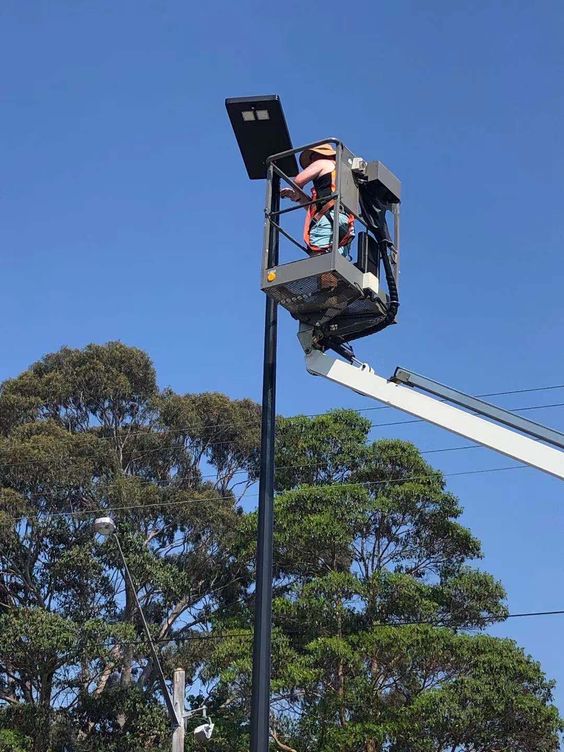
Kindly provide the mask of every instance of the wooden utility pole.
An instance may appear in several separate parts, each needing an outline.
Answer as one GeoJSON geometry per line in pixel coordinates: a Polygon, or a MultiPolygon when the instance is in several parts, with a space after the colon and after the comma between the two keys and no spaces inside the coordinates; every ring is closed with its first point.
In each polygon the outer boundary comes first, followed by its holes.
{"type": "Polygon", "coordinates": [[[174,671],[173,684],[173,702],[177,717],[180,721],[180,725],[176,727],[173,733],[172,744],[172,752],[184,752],[185,738],[184,710],[185,694],[185,671],[182,669],[177,669],[174,671]]]}

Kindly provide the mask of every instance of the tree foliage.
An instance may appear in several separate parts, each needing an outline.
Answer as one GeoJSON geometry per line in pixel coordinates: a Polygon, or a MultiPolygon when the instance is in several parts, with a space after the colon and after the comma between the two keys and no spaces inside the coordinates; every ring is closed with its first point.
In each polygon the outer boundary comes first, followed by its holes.
{"type": "MultiPolygon", "coordinates": [[[[255,403],[214,393],[180,395],[158,387],[153,366],[144,352],[117,343],[52,353],[0,387],[0,752],[121,752],[170,748],[170,731],[138,613],[114,541],[94,538],[93,517],[111,513],[167,675],[180,665],[187,672],[187,703],[195,707],[205,700],[218,728],[209,750],[237,752],[248,749],[256,514],[245,510],[244,495],[258,478],[260,411],[255,403]]],[[[558,748],[559,716],[552,704],[551,685],[537,664],[512,642],[488,636],[483,629],[506,616],[502,584],[474,565],[481,555],[479,543],[460,522],[461,507],[438,473],[406,441],[369,441],[370,423],[353,411],[337,410],[316,418],[279,419],[277,436],[272,725],[272,749],[301,752],[550,752],[558,748]]]]}

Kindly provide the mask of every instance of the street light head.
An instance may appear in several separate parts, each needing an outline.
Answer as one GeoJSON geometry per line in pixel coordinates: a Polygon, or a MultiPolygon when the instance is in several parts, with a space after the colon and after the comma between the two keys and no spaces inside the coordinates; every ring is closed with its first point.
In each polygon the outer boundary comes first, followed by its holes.
{"type": "Polygon", "coordinates": [[[209,721],[195,728],[193,733],[195,741],[203,743],[207,743],[211,739],[214,728],[213,722],[209,721]]]}
{"type": "Polygon", "coordinates": [[[102,536],[107,537],[111,535],[115,532],[116,528],[115,522],[109,517],[99,517],[94,522],[94,528],[95,532],[101,534],[102,536]]]}
{"type": "MultiPolygon", "coordinates": [[[[280,100],[277,95],[261,96],[233,98],[226,99],[226,107],[250,180],[266,179],[268,170],[266,159],[270,156],[293,148],[280,100]]],[[[298,169],[294,154],[278,161],[277,165],[290,177],[297,176],[298,169]]]]}

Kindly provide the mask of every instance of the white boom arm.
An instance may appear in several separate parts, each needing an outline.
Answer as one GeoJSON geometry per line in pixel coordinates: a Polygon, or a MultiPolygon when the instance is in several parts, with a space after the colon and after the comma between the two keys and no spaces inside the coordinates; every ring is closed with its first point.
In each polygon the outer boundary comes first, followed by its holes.
{"type": "Polygon", "coordinates": [[[564,452],[478,416],[446,403],[440,399],[416,392],[411,388],[388,380],[376,374],[365,364],[357,366],[314,349],[306,348],[306,368],[311,374],[323,376],[336,383],[347,387],[359,393],[422,419],[559,478],[564,480],[564,452]]]}

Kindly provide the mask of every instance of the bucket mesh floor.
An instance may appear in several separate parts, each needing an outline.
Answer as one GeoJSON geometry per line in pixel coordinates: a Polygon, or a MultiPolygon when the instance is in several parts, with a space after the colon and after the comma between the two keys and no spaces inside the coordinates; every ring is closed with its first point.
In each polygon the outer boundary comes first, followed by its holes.
{"type": "Polygon", "coordinates": [[[270,288],[268,294],[291,313],[293,317],[305,323],[312,324],[320,324],[332,319],[336,315],[344,310],[361,295],[359,290],[334,273],[328,272],[317,276],[313,276],[270,288]]]}
{"type": "Polygon", "coordinates": [[[359,296],[359,290],[333,273],[325,273],[320,275],[308,277],[268,289],[268,294],[294,315],[304,311],[310,312],[314,310],[322,311],[327,308],[327,298],[335,298],[341,303],[346,303],[355,299],[359,296]]]}
{"type": "Polygon", "coordinates": [[[362,336],[362,331],[369,329],[381,321],[386,312],[384,303],[379,299],[372,300],[363,296],[359,289],[331,271],[320,275],[304,278],[272,287],[267,290],[269,295],[301,322],[320,328],[328,335],[334,335],[344,338],[362,336]]]}
{"type": "Polygon", "coordinates": [[[380,323],[387,313],[385,305],[380,299],[372,300],[367,298],[363,298],[352,302],[345,310],[333,318],[326,328],[327,334],[337,335],[345,340],[354,339],[362,335],[362,331],[369,331],[375,326],[380,323]]]}

